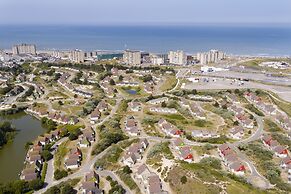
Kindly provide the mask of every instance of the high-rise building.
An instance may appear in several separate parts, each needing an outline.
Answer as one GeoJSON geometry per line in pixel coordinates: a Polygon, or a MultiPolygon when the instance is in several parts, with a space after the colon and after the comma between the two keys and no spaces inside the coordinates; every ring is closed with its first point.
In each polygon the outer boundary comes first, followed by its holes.
{"type": "Polygon", "coordinates": [[[25,54],[29,54],[36,55],[36,46],[32,44],[22,44],[18,45],[14,45],[12,48],[12,51],[13,55],[25,54]]]}
{"type": "Polygon", "coordinates": [[[209,52],[199,53],[197,53],[197,60],[199,60],[201,64],[216,63],[225,58],[225,53],[222,52],[217,50],[210,50],[209,52]]]}
{"type": "Polygon", "coordinates": [[[83,63],[85,60],[85,53],[82,51],[77,49],[75,50],[70,52],[69,59],[74,62],[79,63],[83,63]]]}
{"type": "Polygon", "coordinates": [[[149,56],[151,64],[155,65],[159,65],[164,64],[164,58],[154,54],[150,54],[149,56]]]}
{"type": "Polygon", "coordinates": [[[139,51],[125,50],[123,56],[123,61],[125,64],[132,65],[141,65],[141,52],[139,51]]]}
{"type": "Polygon", "coordinates": [[[168,55],[169,63],[171,64],[182,65],[186,65],[187,63],[187,58],[185,53],[183,52],[185,51],[181,51],[179,50],[177,51],[170,51],[168,55]]]}

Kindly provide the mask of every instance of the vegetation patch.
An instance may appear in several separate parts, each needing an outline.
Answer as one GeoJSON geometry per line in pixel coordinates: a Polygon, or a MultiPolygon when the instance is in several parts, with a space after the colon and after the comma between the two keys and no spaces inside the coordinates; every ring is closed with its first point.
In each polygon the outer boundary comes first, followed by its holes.
{"type": "Polygon", "coordinates": [[[169,147],[170,142],[161,142],[163,143],[158,143],[153,146],[149,151],[147,157],[147,163],[151,165],[155,165],[153,166],[158,167],[162,164],[159,163],[161,162],[163,157],[167,158],[168,159],[174,159],[174,157],[169,147]]]}
{"type": "Polygon", "coordinates": [[[262,112],[258,109],[252,104],[248,104],[244,106],[246,107],[244,108],[246,108],[252,112],[259,116],[264,116],[263,112],[262,112]]]}

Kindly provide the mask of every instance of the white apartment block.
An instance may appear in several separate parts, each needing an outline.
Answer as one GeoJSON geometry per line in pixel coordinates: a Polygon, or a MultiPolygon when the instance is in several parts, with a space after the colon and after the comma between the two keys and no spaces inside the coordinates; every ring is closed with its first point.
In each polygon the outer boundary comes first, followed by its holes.
{"type": "Polygon", "coordinates": [[[150,57],[149,55],[151,63],[154,65],[160,65],[164,63],[164,58],[158,56],[154,54],[150,54],[150,57]]]}
{"type": "Polygon", "coordinates": [[[12,51],[13,55],[25,54],[29,54],[36,55],[36,46],[32,44],[22,44],[18,45],[14,45],[12,48],[12,51]]]}
{"type": "Polygon", "coordinates": [[[187,63],[187,58],[185,53],[183,52],[185,51],[181,51],[177,50],[179,51],[170,51],[168,55],[169,63],[171,64],[182,65],[186,65],[187,63]]]}
{"type": "Polygon", "coordinates": [[[141,53],[142,52],[138,51],[125,50],[123,56],[123,62],[128,65],[140,65],[141,63],[141,53]]]}
{"type": "Polygon", "coordinates": [[[79,50],[76,49],[76,50],[70,52],[69,56],[69,60],[70,60],[77,63],[83,63],[85,60],[85,53],[83,51],[79,50]]]}
{"type": "Polygon", "coordinates": [[[199,53],[197,53],[197,60],[199,60],[201,64],[216,63],[225,58],[225,53],[222,52],[217,50],[210,50],[209,52],[199,53]]]}

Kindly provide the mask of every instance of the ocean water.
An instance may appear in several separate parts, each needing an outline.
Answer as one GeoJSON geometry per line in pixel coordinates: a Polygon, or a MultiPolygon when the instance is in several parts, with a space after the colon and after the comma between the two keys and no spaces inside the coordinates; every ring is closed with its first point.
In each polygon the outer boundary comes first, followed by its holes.
{"type": "Polygon", "coordinates": [[[183,50],[190,54],[211,49],[220,49],[230,54],[253,55],[271,55],[275,56],[282,55],[291,55],[291,26],[260,26],[251,25],[253,26],[208,25],[195,25],[191,26],[0,26],[0,49],[9,49],[13,44],[26,43],[32,43],[36,44],[38,49],[73,49],[78,48],[84,50],[114,50],[135,49],[160,53],[165,53],[171,50],[183,50]]]}

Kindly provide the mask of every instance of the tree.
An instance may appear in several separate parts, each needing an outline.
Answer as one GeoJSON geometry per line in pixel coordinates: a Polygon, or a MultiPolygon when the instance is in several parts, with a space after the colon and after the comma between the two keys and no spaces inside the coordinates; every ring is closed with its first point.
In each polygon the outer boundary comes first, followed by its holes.
{"type": "Polygon", "coordinates": [[[72,133],[71,132],[69,136],[69,140],[71,140],[72,141],[77,139],[78,137],[76,134],[72,133]]]}
{"type": "Polygon", "coordinates": [[[50,188],[43,194],[60,194],[61,193],[59,188],[56,186],[54,186],[50,188]]]}
{"type": "Polygon", "coordinates": [[[182,184],[188,183],[187,182],[187,177],[186,176],[182,176],[180,180],[182,184]]]}
{"type": "Polygon", "coordinates": [[[123,167],[123,173],[127,174],[131,174],[132,172],[132,171],[129,166],[127,166],[127,165],[123,167]]]}
{"type": "Polygon", "coordinates": [[[220,160],[217,159],[213,157],[208,157],[201,159],[200,163],[211,167],[215,169],[221,169],[221,164],[220,160]]]}
{"type": "Polygon", "coordinates": [[[109,85],[115,85],[115,82],[112,78],[109,83],[111,84],[109,85]]]}
{"type": "Polygon", "coordinates": [[[41,154],[41,155],[45,161],[48,161],[53,158],[53,156],[48,150],[44,150],[41,154]]]}
{"type": "Polygon", "coordinates": [[[217,102],[215,102],[213,106],[217,108],[219,107],[219,103],[217,102]]]}
{"type": "Polygon", "coordinates": [[[68,176],[68,172],[64,170],[59,170],[58,168],[54,173],[54,177],[57,181],[58,180],[67,176],[68,176]]]}
{"type": "Polygon", "coordinates": [[[163,107],[167,107],[167,104],[164,102],[162,102],[161,105],[163,107]]]}
{"type": "Polygon", "coordinates": [[[118,79],[120,80],[118,81],[123,81],[123,76],[121,74],[118,79]]]}
{"type": "Polygon", "coordinates": [[[29,182],[28,181],[29,187],[30,188],[32,189],[30,190],[38,190],[42,188],[44,184],[44,182],[40,179],[36,179],[34,180],[33,180],[29,182]]]}
{"type": "Polygon", "coordinates": [[[233,125],[234,124],[236,126],[240,125],[239,124],[239,122],[238,121],[234,121],[233,125]]]}
{"type": "Polygon", "coordinates": [[[66,184],[62,187],[61,192],[61,194],[71,194],[76,193],[76,192],[72,186],[68,184],[66,184]]]}

